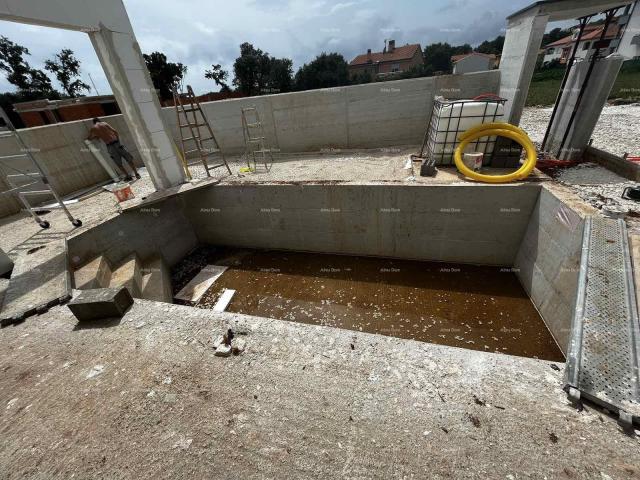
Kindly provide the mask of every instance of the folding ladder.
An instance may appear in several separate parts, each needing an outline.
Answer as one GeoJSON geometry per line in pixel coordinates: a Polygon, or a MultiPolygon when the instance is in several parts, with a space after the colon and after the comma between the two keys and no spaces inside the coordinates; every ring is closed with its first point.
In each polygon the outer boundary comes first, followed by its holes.
{"type": "Polygon", "coordinates": [[[174,87],[172,92],[176,112],[178,129],[180,133],[182,158],[185,171],[189,180],[192,178],[189,167],[196,164],[189,164],[189,159],[192,154],[197,153],[208,177],[211,176],[210,170],[220,167],[225,166],[230,174],[232,173],[223,153],[203,110],[202,109],[199,102],[195,96],[191,86],[187,86],[187,93],[183,104],[183,98],[174,87]],[[215,154],[220,154],[222,159],[222,163],[210,166],[207,159],[215,154]],[[194,142],[195,148],[187,148],[188,142],[194,142]],[[185,135],[185,129],[189,128],[189,132],[185,135]],[[202,126],[204,132],[200,131],[202,126]]]}
{"type": "Polygon", "coordinates": [[[14,138],[19,148],[19,153],[11,155],[0,156],[0,170],[16,172],[5,176],[6,182],[10,188],[4,191],[0,191],[0,196],[7,196],[15,194],[36,222],[45,229],[50,227],[50,223],[39,216],[37,212],[41,210],[62,209],[71,223],[76,227],[82,226],[81,220],[73,217],[60,197],[52,187],[44,171],[25,143],[16,129],[4,112],[0,108],[0,115],[6,123],[8,130],[0,132],[0,139],[14,138]],[[37,207],[30,204],[28,196],[52,195],[58,205],[49,205],[45,207],[37,207]],[[27,159],[35,171],[26,171],[24,165],[15,165],[21,160],[27,159]],[[28,189],[34,185],[40,187],[35,189],[28,189]]]}
{"type": "Polygon", "coordinates": [[[243,134],[245,146],[245,154],[247,161],[247,166],[251,167],[249,156],[252,155],[254,172],[257,166],[256,159],[256,154],[262,155],[262,162],[265,166],[265,170],[269,171],[273,163],[273,159],[272,148],[267,147],[265,143],[266,139],[263,126],[257,109],[254,105],[253,107],[242,108],[242,120],[243,134]],[[267,160],[267,154],[270,160],[267,160]]]}

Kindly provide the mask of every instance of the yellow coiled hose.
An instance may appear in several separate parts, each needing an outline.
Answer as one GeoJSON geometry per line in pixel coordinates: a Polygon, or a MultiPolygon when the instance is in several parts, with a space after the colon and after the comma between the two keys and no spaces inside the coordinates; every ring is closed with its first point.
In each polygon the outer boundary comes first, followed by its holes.
{"type": "Polygon", "coordinates": [[[527,177],[532,171],[536,165],[537,157],[536,149],[533,143],[525,132],[520,128],[510,124],[502,122],[493,122],[472,127],[459,136],[460,142],[454,153],[454,160],[457,167],[460,172],[467,177],[481,182],[490,183],[504,183],[519,180],[527,177]],[[496,136],[509,138],[520,144],[526,150],[526,160],[520,168],[512,173],[501,175],[487,175],[478,173],[467,167],[462,160],[463,153],[467,145],[478,138],[496,136]]]}

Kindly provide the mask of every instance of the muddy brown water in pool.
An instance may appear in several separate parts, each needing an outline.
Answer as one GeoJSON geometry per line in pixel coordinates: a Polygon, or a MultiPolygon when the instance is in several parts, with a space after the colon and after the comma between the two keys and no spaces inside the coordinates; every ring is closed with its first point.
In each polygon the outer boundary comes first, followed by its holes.
{"type": "Polygon", "coordinates": [[[211,308],[224,288],[237,290],[226,311],[310,324],[317,324],[471,349],[559,361],[565,358],[511,269],[453,264],[320,254],[267,251],[245,251],[237,256],[228,250],[209,257],[209,262],[230,266],[201,299],[200,306],[211,308]]]}

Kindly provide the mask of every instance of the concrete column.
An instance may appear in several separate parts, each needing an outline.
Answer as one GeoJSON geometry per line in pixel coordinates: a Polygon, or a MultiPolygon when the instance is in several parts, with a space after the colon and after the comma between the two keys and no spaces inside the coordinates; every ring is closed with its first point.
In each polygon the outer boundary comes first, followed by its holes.
{"type": "Polygon", "coordinates": [[[505,106],[505,121],[518,126],[525,103],[539,52],[549,15],[540,14],[538,8],[528,10],[522,14],[509,19],[500,65],[501,79],[500,95],[508,100],[505,106]]]}
{"type": "Polygon", "coordinates": [[[138,150],[156,188],[165,189],[185,182],[184,171],[176,155],[171,136],[163,118],[157,96],[135,37],[131,34],[111,31],[102,27],[99,31],[89,33],[98,57],[105,71],[115,97],[137,145],[138,150]]]}
{"type": "Polygon", "coordinates": [[[556,117],[551,128],[547,142],[547,150],[561,160],[573,160],[582,158],[584,150],[587,146],[599,117],[614,84],[624,59],[621,55],[614,54],[596,61],[588,83],[565,142],[561,149],[562,140],[568,125],[589,67],[589,60],[586,59],[576,62],[571,71],[561,101],[558,106],[556,117]]]}
{"type": "Polygon", "coordinates": [[[156,188],[164,189],[183,183],[185,179],[183,168],[176,154],[170,132],[166,127],[155,91],[122,0],[67,0],[62,1],[40,0],[0,0],[0,19],[22,23],[81,31],[88,33],[125,119],[131,131],[138,150],[156,188]]]}

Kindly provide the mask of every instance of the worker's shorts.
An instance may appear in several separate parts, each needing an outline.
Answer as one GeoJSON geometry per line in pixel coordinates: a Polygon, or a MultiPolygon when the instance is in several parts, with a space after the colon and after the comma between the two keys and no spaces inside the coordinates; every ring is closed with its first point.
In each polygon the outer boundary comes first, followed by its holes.
{"type": "Polygon", "coordinates": [[[133,164],[133,157],[119,141],[115,141],[107,145],[107,149],[111,157],[118,167],[122,167],[123,163],[123,159],[128,161],[129,163],[133,164]]]}

